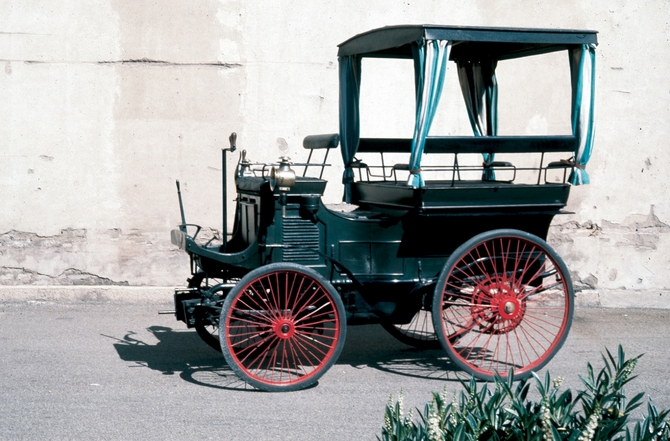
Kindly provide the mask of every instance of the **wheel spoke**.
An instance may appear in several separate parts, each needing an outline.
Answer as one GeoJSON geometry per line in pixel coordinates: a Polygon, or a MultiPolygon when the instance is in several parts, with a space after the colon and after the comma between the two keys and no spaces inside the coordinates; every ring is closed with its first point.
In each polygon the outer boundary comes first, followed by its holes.
{"type": "Polygon", "coordinates": [[[415,347],[419,349],[440,349],[440,343],[434,329],[432,313],[424,309],[419,309],[414,315],[408,324],[402,324],[382,323],[382,327],[394,337],[404,343],[415,347]]]}
{"type": "MultiPolygon", "coordinates": [[[[316,287],[311,294],[310,297],[304,300],[300,308],[296,308],[295,314],[298,315],[300,314],[314,302],[313,300],[315,296],[319,293],[320,289],[316,287]]],[[[298,292],[306,292],[310,291],[314,285],[313,281],[304,291],[302,289],[302,281],[298,292]]],[[[325,294],[321,293],[321,298],[325,297],[325,294]]]]}
{"type": "MultiPolygon", "coordinates": [[[[561,325],[541,318],[533,314],[526,313],[525,319],[523,323],[532,328],[534,323],[538,327],[533,329],[540,333],[540,330],[547,332],[545,333],[555,334],[555,332],[545,328],[541,325],[545,325],[559,329],[560,329],[561,325]]],[[[555,318],[562,319],[562,316],[555,316],[555,318]]]]}
{"type": "MultiPolygon", "coordinates": [[[[313,366],[319,366],[321,359],[310,351],[300,340],[296,338],[296,339],[292,341],[292,344],[296,346],[302,355],[305,360],[313,366]]],[[[305,368],[303,365],[302,367],[303,371],[305,368]]]]}
{"type": "MultiPolygon", "coordinates": [[[[557,332],[553,332],[549,330],[544,328],[538,324],[529,319],[523,321],[524,322],[522,326],[519,326],[523,329],[529,328],[529,330],[534,331],[534,335],[542,336],[547,343],[551,344],[552,340],[556,337],[557,332]]],[[[560,331],[561,328],[560,325],[553,325],[560,331]]],[[[540,343],[537,339],[533,338],[539,345],[540,343]]]]}
{"type": "Polygon", "coordinates": [[[239,360],[241,363],[245,364],[251,368],[256,364],[257,360],[262,356],[260,365],[267,355],[275,352],[271,350],[263,350],[260,344],[261,343],[265,342],[265,346],[272,349],[276,346],[274,343],[277,339],[274,335],[269,335],[263,339],[259,342],[256,342],[252,345],[247,346],[235,352],[235,354],[238,358],[245,353],[247,354],[239,360]],[[247,358],[255,354],[257,352],[259,352],[254,359],[247,362],[247,358]]]}
{"type": "Polygon", "coordinates": [[[275,308],[271,307],[265,302],[263,302],[263,296],[258,292],[258,287],[252,285],[245,290],[239,298],[238,301],[245,309],[235,304],[235,310],[240,311],[245,311],[254,312],[254,315],[262,318],[269,323],[272,323],[275,308]]]}
{"type": "MultiPolygon", "coordinates": [[[[279,303],[278,294],[278,289],[273,289],[273,282],[270,274],[262,279],[260,278],[258,282],[262,291],[262,296],[259,295],[259,300],[267,297],[266,301],[268,304],[264,307],[262,305],[258,305],[262,308],[266,308],[271,313],[273,321],[274,320],[281,318],[281,307],[279,303]],[[267,288],[263,283],[264,279],[267,282],[267,288]]],[[[276,273],[275,275],[277,278],[278,276],[276,273]]]]}
{"type": "Polygon", "coordinates": [[[303,335],[296,335],[295,341],[301,344],[308,350],[316,356],[318,352],[322,356],[327,356],[327,350],[330,349],[330,345],[313,339],[310,339],[303,335]],[[325,351],[318,347],[317,344],[321,344],[325,347],[325,351]]]}

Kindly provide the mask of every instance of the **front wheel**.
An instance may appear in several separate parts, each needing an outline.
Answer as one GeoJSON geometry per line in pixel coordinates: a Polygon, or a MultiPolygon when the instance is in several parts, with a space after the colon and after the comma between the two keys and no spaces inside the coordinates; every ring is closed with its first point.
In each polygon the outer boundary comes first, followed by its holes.
{"type": "Polygon", "coordinates": [[[433,321],[438,338],[452,361],[465,371],[481,379],[492,380],[496,372],[504,378],[513,369],[515,378],[523,378],[547,364],[564,343],[572,321],[574,302],[573,288],[567,268],[555,251],[542,239],[531,234],[516,230],[494,230],[477,235],[456,249],[447,261],[438,281],[433,301],[433,321]]]}
{"type": "Polygon", "coordinates": [[[252,386],[267,391],[286,391],[303,389],[313,384],[328,370],[338,357],[343,347],[346,331],[345,311],[341,298],[332,285],[314,270],[297,264],[277,263],[257,268],[243,277],[227,296],[222,309],[219,325],[222,352],[228,364],[234,372],[252,386]]]}

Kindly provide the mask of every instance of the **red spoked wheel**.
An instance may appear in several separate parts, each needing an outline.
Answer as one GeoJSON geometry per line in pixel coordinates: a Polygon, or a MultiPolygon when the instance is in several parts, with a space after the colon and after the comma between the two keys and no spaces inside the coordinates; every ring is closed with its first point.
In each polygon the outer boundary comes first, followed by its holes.
{"type": "Polygon", "coordinates": [[[312,269],[295,264],[277,263],[264,266],[250,272],[230,291],[222,308],[219,331],[222,351],[227,362],[237,375],[256,388],[269,391],[285,391],[302,389],[316,382],[335,361],[343,348],[346,331],[345,311],[341,298],[329,282],[312,269]]]}
{"type": "Polygon", "coordinates": [[[494,230],[474,237],[459,247],[447,261],[436,286],[433,302],[433,315],[435,330],[442,345],[452,361],[465,371],[481,379],[492,380],[496,372],[504,378],[512,368],[515,378],[523,378],[546,365],[564,343],[572,321],[574,302],[574,295],[570,276],[564,263],[545,241],[534,235],[516,230],[494,230]]]}

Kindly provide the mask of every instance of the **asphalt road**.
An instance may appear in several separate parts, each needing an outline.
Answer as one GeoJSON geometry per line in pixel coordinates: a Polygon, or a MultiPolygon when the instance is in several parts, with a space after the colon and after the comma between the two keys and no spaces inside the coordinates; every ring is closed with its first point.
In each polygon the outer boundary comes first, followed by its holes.
{"type": "MultiPolygon", "coordinates": [[[[12,302],[0,304],[0,439],[66,439],[155,440],[186,439],[254,440],[372,440],[380,433],[385,402],[402,389],[406,408],[424,405],[433,391],[458,390],[457,372],[440,351],[417,351],[394,340],[378,326],[350,327],[342,356],[315,388],[292,393],[263,393],[246,388],[229,369],[220,355],[201,342],[196,334],[170,316],[156,314],[158,310],[171,308],[170,304],[12,302]]],[[[644,389],[659,408],[670,408],[670,310],[577,309],[572,329],[565,345],[548,367],[553,376],[564,376],[566,386],[576,388],[589,360],[597,368],[601,367],[600,354],[606,347],[615,350],[621,343],[629,356],[645,353],[635,372],[640,376],[628,387],[629,396],[644,389]]]]}

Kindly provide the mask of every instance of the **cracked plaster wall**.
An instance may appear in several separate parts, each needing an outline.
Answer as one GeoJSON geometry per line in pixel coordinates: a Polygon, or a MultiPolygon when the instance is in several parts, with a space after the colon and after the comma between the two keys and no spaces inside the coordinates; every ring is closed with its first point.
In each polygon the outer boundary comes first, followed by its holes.
{"type": "MultiPolygon", "coordinates": [[[[389,24],[421,22],[489,26],[524,26],[598,29],[599,35],[596,151],[588,167],[592,185],[573,188],[567,215],[556,217],[549,239],[566,261],[580,289],[665,290],[670,247],[670,205],[666,201],[670,163],[667,120],[670,116],[670,24],[670,4],[665,0],[637,2],[614,0],[548,2],[424,1],[269,2],[216,0],[129,2],[118,0],[27,2],[9,0],[0,6],[0,284],[105,284],[160,285],[182,284],[188,273],[188,258],[169,243],[169,232],[180,220],[173,181],[181,179],[187,219],[214,229],[221,229],[220,148],[226,146],[229,132],[239,132],[238,147],[247,149],[251,160],[274,160],[280,153],[302,159],[301,140],[307,134],[337,132],[337,44],[359,32],[389,24]]],[[[327,202],[339,200],[341,165],[336,160],[328,173],[327,202]]],[[[229,167],[238,159],[230,155],[229,167]]]]}
{"type": "Polygon", "coordinates": [[[654,214],[654,206],[650,206],[650,212],[646,215],[633,214],[628,216],[621,222],[617,223],[604,220],[601,225],[589,221],[583,224],[573,221],[562,223],[555,222],[550,232],[549,242],[569,264],[576,289],[645,290],[654,290],[665,291],[670,289],[670,284],[666,281],[668,268],[670,267],[670,225],[663,222],[654,214]]]}

